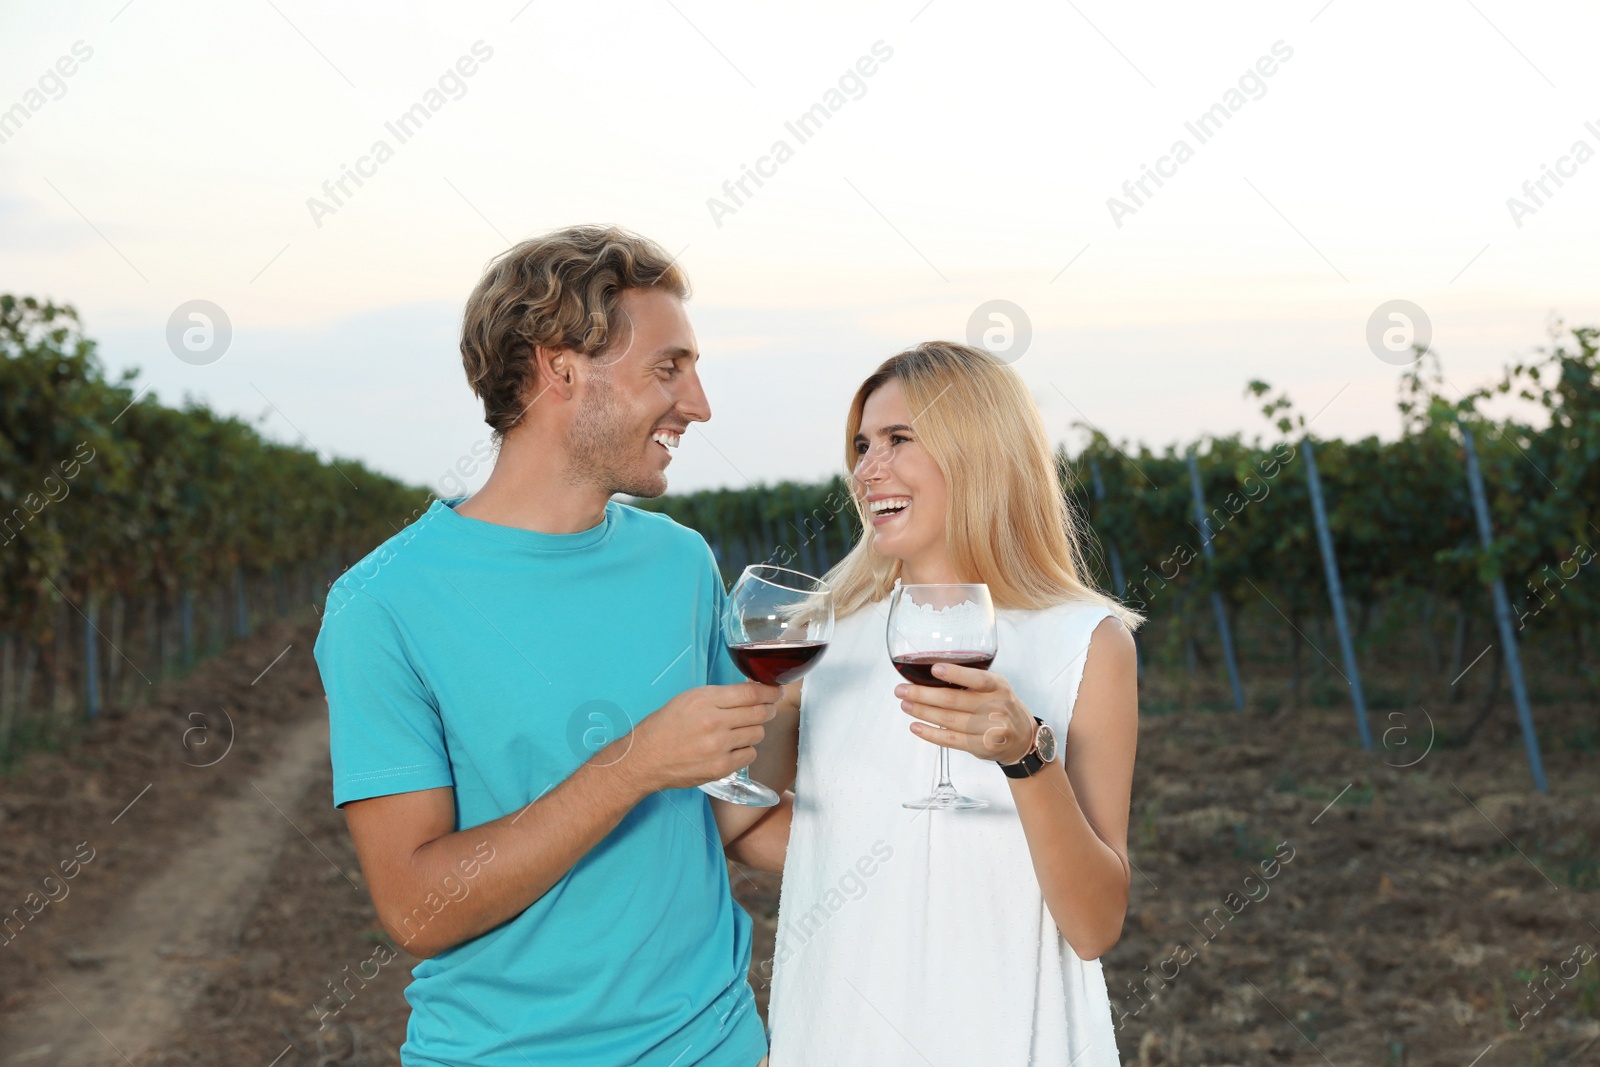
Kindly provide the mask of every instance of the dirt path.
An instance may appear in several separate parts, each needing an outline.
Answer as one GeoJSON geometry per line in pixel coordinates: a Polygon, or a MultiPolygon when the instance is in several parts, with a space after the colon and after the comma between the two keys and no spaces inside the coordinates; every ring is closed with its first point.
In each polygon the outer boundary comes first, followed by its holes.
{"type": "MultiPolygon", "coordinates": [[[[1600,959],[1575,969],[1600,936],[1600,800],[1591,705],[1543,705],[1551,795],[1532,794],[1509,714],[1467,750],[1434,743],[1431,728],[1401,760],[1357,747],[1343,705],[1263,712],[1151,714],[1143,718],[1129,844],[1138,871],[1122,940],[1104,961],[1124,1064],[1154,1067],[1256,1064],[1386,1063],[1396,1067],[1600,1065],[1600,959]]],[[[376,921],[341,814],[332,807],[324,706],[311,650],[313,624],[269,627],[160,693],[147,708],[111,710],[80,745],[35,755],[0,791],[0,1064],[156,1067],[394,1067],[405,1035],[410,958],[402,953],[367,982],[350,977],[388,940],[376,921]],[[7,932],[5,923],[84,840],[95,850],[63,896],[7,932]],[[228,709],[239,730],[227,755],[183,744],[197,713],[228,709]]],[[[734,871],[734,892],[757,922],[752,985],[764,1005],[778,879],[734,871]]]]}
{"type": "MultiPolygon", "coordinates": [[[[250,639],[166,689],[150,707],[113,710],[80,745],[60,753],[40,752],[0,787],[0,921],[85,841],[93,850],[62,899],[47,905],[7,942],[0,933],[0,1065],[203,1067],[234,1063],[279,1067],[393,1067],[410,1017],[404,992],[414,960],[402,951],[369,982],[351,978],[380,944],[396,950],[376,920],[342,816],[332,807],[325,707],[310,648],[316,628],[283,624],[250,639]],[[202,710],[213,733],[205,745],[190,737],[202,710]],[[227,709],[238,732],[224,757],[229,736],[217,709],[227,709]]],[[[756,918],[758,958],[770,958],[778,879],[750,871],[733,875],[736,894],[756,918]]],[[[758,1002],[765,1004],[765,981],[756,980],[758,1002]]]]}
{"type": "Polygon", "coordinates": [[[251,775],[245,789],[216,807],[202,838],[175,855],[157,876],[143,883],[80,940],[93,949],[43,977],[45,984],[0,1035],[0,1063],[7,1065],[137,1063],[181,1025],[192,1002],[209,981],[214,960],[229,953],[285,841],[298,834],[283,812],[298,805],[320,764],[327,760],[327,724],[319,715],[295,726],[282,737],[274,763],[261,775],[251,775]]]}

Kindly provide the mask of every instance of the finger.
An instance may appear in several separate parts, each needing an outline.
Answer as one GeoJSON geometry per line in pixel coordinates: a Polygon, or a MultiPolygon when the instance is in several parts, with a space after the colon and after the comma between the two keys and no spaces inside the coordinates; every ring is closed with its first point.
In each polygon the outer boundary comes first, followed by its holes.
{"type": "Polygon", "coordinates": [[[966,732],[970,729],[971,713],[955,710],[933,707],[908,701],[902,701],[901,706],[903,712],[913,717],[947,730],[955,730],[966,732]]]}
{"type": "Polygon", "coordinates": [[[782,688],[753,681],[747,681],[742,683],[711,687],[719,691],[714,695],[719,706],[728,708],[763,704],[774,704],[782,697],[782,688]]]}
{"type": "Polygon", "coordinates": [[[776,717],[776,704],[755,704],[753,705],[742,705],[723,710],[728,712],[725,721],[730,727],[744,727],[762,724],[770,721],[776,717]]]}
{"type": "Polygon", "coordinates": [[[991,691],[998,688],[1000,676],[991,671],[945,662],[936,664],[933,668],[933,672],[936,677],[971,691],[991,691]]]}
{"type": "Polygon", "coordinates": [[[920,738],[937,746],[964,751],[967,750],[966,735],[959,731],[946,729],[944,731],[919,722],[911,724],[911,730],[920,738]]]}
{"type": "Polygon", "coordinates": [[[955,689],[902,683],[896,687],[895,694],[904,701],[961,711],[974,711],[983,697],[975,697],[965,689],[955,689]]]}
{"type": "Polygon", "coordinates": [[[731,751],[759,744],[764,738],[765,732],[764,727],[757,725],[743,727],[729,731],[726,737],[726,743],[731,751]]]}

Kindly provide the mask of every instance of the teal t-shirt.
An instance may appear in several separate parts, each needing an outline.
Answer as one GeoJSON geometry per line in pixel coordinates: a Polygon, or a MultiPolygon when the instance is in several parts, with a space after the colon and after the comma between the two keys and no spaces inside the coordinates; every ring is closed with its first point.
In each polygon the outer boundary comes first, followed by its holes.
{"type": "MultiPolygon", "coordinates": [[[[725,595],[710,549],[699,535],[663,516],[610,502],[600,525],[574,534],[547,534],[483,522],[455,513],[460,498],[440,502],[342,576],[330,589],[315,652],[329,703],[335,803],[438,787],[453,787],[459,830],[520,811],[673,696],[695,686],[743,681],[724,648],[718,619],[725,595]]],[[[754,1067],[767,1047],[748,981],[752,921],[731,897],[724,854],[706,794],[692,787],[652,793],[534,904],[502,925],[416,965],[407,995],[413,1009],[400,1059],[407,1065],[618,1067],[624,1065],[754,1067]]],[[[472,893],[472,880],[495,856],[480,848],[452,884],[443,884],[400,923],[409,935],[472,893]]]]}

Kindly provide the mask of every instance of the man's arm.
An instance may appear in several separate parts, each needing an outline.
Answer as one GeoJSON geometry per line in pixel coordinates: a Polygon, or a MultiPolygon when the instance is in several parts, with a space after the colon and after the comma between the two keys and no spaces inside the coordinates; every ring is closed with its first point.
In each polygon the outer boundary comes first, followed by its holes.
{"type": "Polygon", "coordinates": [[[780,693],[777,688],[749,682],[731,686],[709,686],[686,691],[646,718],[630,734],[608,745],[560,784],[519,811],[456,833],[453,788],[436,788],[348,802],[343,808],[380,922],[391,937],[417,957],[427,958],[483,933],[516,916],[545,894],[644,797],[659,790],[697,786],[751,763],[780,693]],[[430,895],[452,904],[436,911],[424,906],[430,895]]]}

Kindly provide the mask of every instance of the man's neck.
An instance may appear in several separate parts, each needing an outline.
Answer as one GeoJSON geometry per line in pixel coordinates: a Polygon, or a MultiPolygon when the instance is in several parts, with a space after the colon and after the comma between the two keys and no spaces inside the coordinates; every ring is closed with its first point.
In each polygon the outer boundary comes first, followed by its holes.
{"type": "Polygon", "coordinates": [[[576,484],[556,457],[561,454],[558,448],[543,448],[534,440],[506,438],[491,475],[482,488],[455,508],[457,514],[489,523],[551,534],[570,534],[590,529],[603,522],[609,495],[601,488],[576,484]]]}

